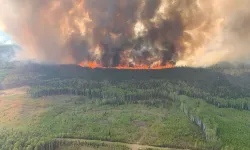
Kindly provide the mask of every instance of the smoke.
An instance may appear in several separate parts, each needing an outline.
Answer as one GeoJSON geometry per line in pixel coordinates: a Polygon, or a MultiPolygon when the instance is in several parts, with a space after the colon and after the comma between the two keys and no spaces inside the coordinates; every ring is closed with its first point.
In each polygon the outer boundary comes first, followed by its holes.
{"type": "Polygon", "coordinates": [[[250,14],[248,8],[250,0],[21,0],[0,0],[0,25],[7,32],[25,49],[20,53],[18,57],[24,59],[33,59],[44,62],[63,63],[70,63],[77,64],[87,62],[94,62],[102,66],[108,67],[121,66],[147,66],[151,67],[162,66],[169,64],[197,66],[211,65],[220,61],[248,61],[250,52],[248,51],[250,35],[250,14]]]}
{"type": "Polygon", "coordinates": [[[221,26],[219,26],[217,34],[211,36],[211,40],[206,44],[198,51],[194,55],[187,57],[183,60],[178,63],[183,64],[191,66],[207,66],[215,64],[219,62],[225,61],[235,63],[249,63],[250,57],[250,48],[249,50],[250,42],[249,44],[250,36],[250,11],[247,6],[250,4],[250,0],[218,0],[215,6],[219,9],[217,12],[222,20],[221,26]]]}

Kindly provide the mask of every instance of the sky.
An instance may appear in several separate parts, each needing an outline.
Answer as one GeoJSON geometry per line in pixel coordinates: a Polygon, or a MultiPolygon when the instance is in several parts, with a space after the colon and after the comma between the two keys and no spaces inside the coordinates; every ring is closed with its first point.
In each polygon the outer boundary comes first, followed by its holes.
{"type": "Polygon", "coordinates": [[[0,31],[0,44],[8,44],[12,43],[11,37],[7,34],[7,33],[0,31]]]}

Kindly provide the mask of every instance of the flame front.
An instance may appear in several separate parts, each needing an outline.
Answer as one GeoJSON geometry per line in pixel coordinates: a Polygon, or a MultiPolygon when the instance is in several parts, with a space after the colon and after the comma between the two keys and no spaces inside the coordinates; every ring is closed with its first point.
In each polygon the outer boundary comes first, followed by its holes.
{"type": "Polygon", "coordinates": [[[6,6],[1,6],[3,11],[8,11],[10,6],[14,7],[14,12],[8,16],[0,15],[0,20],[6,28],[7,32],[13,35],[16,40],[27,50],[26,56],[31,55],[36,59],[44,61],[50,61],[58,63],[69,63],[92,68],[106,68],[108,67],[120,69],[155,69],[172,68],[179,62],[183,60],[188,64],[188,60],[193,55],[202,50],[223,25],[223,20],[220,15],[216,15],[217,9],[216,0],[209,2],[197,0],[95,0],[45,0],[27,0],[23,3],[16,0],[10,0],[8,7],[5,0],[0,0],[0,2],[5,1],[6,6]],[[17,17],[21,18],[13,21],[17,17]]]}
{"type": "Polygon", "coordinates": [[[79,66],[83,67],[87,67],[92,69],[99,68],[106,68],[121,69],[136,70],[148,70],[148,69],[152,70],[156,70],[165,69],[174,68],[175,66],[171,64],[166,64],[165,66],[159,65],[161,64],[152,66],[151,67],[146,65],[142,65],[128,66],[124,66],[120,65],[115,67],[104,67],[98,63],[96,62],[84,61],[80,63],[79,66]]]}

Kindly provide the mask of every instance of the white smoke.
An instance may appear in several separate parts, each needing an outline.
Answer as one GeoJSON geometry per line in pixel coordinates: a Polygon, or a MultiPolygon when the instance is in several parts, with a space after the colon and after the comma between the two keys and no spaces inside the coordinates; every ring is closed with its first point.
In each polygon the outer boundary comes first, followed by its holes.
{"type": "Polygon", "coordinates": [[[217,6],[217,12],[219,16],[223,19],[223,23],[218,33],[212,37],[210,42],[203,46],[203,48],[194,55],[178,62],[177,65],[198,66],[196,67],[203,66],[208,66],[213,65],[220,62],[225,61],[233,63],[250,63],[250,10],[249,8],[250,4],[250,0],[219,0],[215,3],[217,6]]]}

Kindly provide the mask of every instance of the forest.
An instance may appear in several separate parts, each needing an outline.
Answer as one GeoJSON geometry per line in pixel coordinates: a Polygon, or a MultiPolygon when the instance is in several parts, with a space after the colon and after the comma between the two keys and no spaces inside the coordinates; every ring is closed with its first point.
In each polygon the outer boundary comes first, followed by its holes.
{"type": "Polygon", "coordinates": [[[43,115],[28,118],[26,122],[20,119],[21,128],[9,127],[3,126],[0,136],[0,149],[39,149],[44,150],[57,149],[75,146],[79,149],[82,147],[91,147],[95,149],[131,149],[130,147],[122,144],[114,145],[105,144],[101,145],[97,142],[85,141],[80,142],[79,139],[108,141],[135,144],[135,141],[142,145],[155,146],[159,148],[200,149],[230,150],[245,149],[249,149],[250,126],[250,94],[249,65],[244,65],[234,66],[226,64],[217,65],[207,68],[197,68],[179,67],[170,69],[156,70],[130,70],[108,69],[96,69],[84,68],[74,65],[58,65],[27,63],[15,63],[1,68],[0,75],[0,87],[2,91],[14,88],[27,87],[25,94],[19,97],[11,96],[7,99],[23,99],[37,107],[38,103],[45,101],[48,103],[44,109],[43,115]],[[61,139],[76,139],[76,141],[65,141],[61,139]]]}

